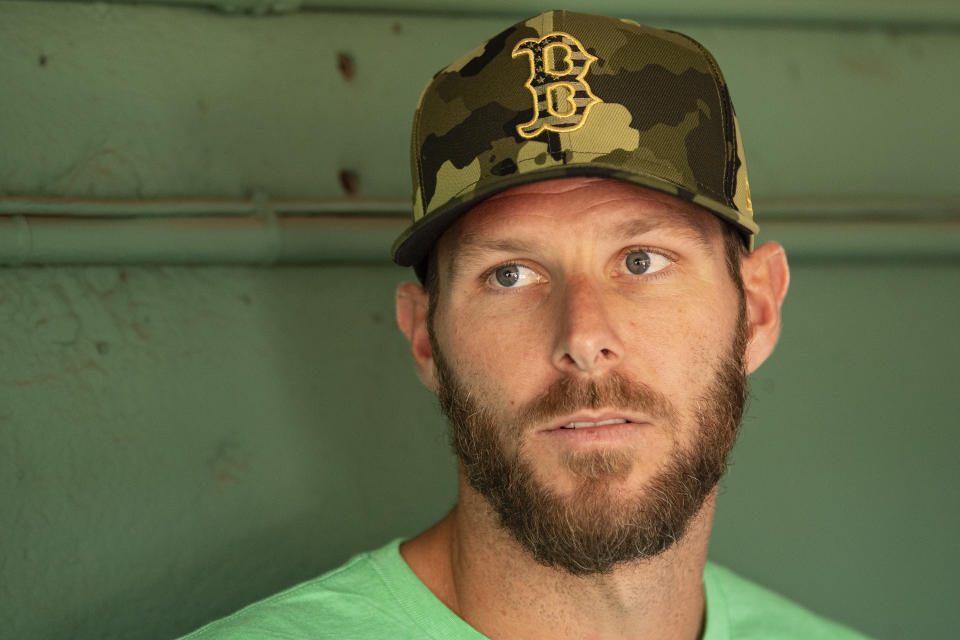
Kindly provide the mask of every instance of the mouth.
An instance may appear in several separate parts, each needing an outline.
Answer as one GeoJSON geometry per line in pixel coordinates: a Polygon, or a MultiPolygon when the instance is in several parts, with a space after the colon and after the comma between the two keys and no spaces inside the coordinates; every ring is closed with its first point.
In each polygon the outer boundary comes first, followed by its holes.
{"type": "Polygon", "coordinates": [[[631,421],[623,418],[614,418],[595,422],[591,421],[574,421],[556,428],[558,429],[565,430],[587,429],[620,424],[627,424],[632,423],[631,421]]]}
{"type": "Polygon", "coordinates": [[[605,434],[609,437],[616,433],[627,433],[635,430],[636,428],[651,424],[649,418],[644,415],[637,415],[615,410],[608,410],[604,411],[587,411],[557,417],[553,423],[541,429],[541,433],[564,434],[581,433],[585,435],[590,434],[600,435],[605,434]]]}
{"type": "Polygon", "coordinates": [[[602,445],[617,446],[635,443],[637,438],[643,437],[651,423],[641,416],[630,416],[609,412],[604,415],[591,414],[569,415],[561,418],[552,425],[542,430],[541,434],[564,447],[590,447],[602,445]]]}

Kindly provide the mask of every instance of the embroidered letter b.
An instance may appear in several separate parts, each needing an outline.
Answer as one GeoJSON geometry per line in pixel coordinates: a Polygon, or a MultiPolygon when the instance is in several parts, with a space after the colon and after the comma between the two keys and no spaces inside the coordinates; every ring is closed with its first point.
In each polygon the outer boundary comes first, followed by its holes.
{"type": "Polygon", "coordinates": [[[596,58],[585,51],[582,45],[571,35],[557,31],[539,39],[526,39],[518,42],[511,56],[530,55],[531,75],[525,85],[531,90],[534,100],[534,119],[517,127],[518,134],[525,138],[533,138],[545,130],[560,132],[573,131],[584,125],[590,108],[593,104],[600,101],[592,92],[584,77],[589,66],[596,58]]]}

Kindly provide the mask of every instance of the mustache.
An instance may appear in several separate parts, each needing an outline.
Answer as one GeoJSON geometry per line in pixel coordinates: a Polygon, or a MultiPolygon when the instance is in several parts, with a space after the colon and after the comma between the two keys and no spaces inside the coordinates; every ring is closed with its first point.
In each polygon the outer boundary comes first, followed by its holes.
{"type": "Polygon", "coordinates": [[[587,409],[597,410],[607,408],[643,414],[668,424],[676,424],[678,410],[666,396],[641,382],[629,380],[619,372],[613,372],[604,378],[597,380],[586,380],[570,376],[562,378],[553,383],[539,396],[520,409],[517,416],[517,429],[522,430],[530,425],[541,423],[587,409]]]}

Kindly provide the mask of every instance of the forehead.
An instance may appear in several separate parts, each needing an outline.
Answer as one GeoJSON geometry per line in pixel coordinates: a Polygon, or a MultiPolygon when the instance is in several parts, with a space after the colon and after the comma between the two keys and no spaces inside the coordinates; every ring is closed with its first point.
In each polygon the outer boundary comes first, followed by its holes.
{"type": "Polygon", "coordinates": [[[721,235],[723,223],[714,215],[698,206],[659,192],[620,181],[600,178],[565,178],[533,183],[506,190],[480,203],[459,219],[441,238],[437,246],[440,256],[449,255],[453,260],[476,251],[496,250],[498,244],[509,244],[513,237],[522,236],[529,243],[548,242],[561,236],[570,243],[602,231],[619,236],[638,236],[652,231],[694,242],[711,253],[721,235]]]}

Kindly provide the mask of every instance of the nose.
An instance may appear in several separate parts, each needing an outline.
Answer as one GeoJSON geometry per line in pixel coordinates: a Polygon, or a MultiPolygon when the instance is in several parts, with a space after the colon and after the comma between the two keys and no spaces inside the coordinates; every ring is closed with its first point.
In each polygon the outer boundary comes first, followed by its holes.
{"type": "Polygon", "coordinates": [[[611,317],[611,310],[603,292],[585,277],[566,282],[558,302],[557,315],[557,336],[553,357],[554,366],[567,373],[590,374],[601,374],[615,367],[624,355],[624,348],[611,317]]]}

